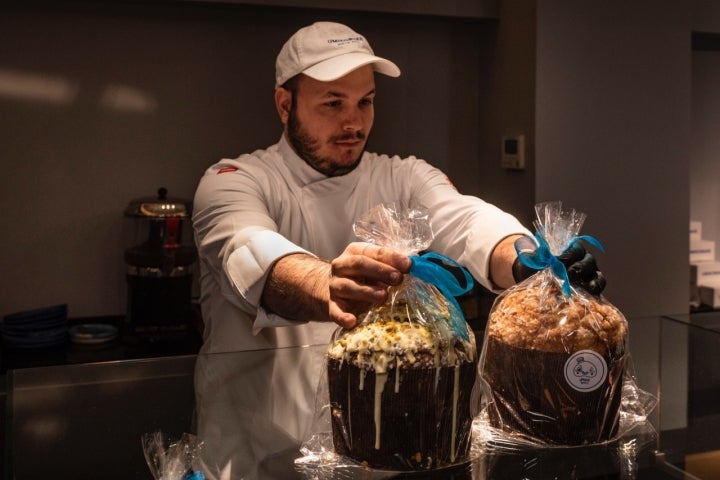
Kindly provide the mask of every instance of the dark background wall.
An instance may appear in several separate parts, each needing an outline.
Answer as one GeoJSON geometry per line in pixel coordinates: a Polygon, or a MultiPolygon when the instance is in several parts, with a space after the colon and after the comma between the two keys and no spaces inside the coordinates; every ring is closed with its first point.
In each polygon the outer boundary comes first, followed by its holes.
{"type": "MultiPolygon", "coordinates": [[[[528,91],[519,99],[509,94],[501,71],[504,59],[496,54],[498,19],[323,10],[186,2],[65,3],[2,8],[0,23],[0,97],[0,192],[5,224],[0,252],[0,314],[67,302],[73,317],[123,314],[125,310],[124,249],[142,240],[133,221],[122,216],[130,199],[152,195],[163,185],[174,196],[191,199],[198,179],[210,163],[275,143],[282,131],[273,106],[274,60],[285,39],[301,26],[323,19],[345,22],[369,38],[376,52],[397,61],[404,73],[399,79],[378,78],[377,120],[368,148],[382,152],[421,156],[444,169],[462,192],[481,195],[527,218],[532,214],[532,179],[522,172],[513,174],[499,168],[500,129],[492,108],[498,83],[504,85],[502,111],[515,104],[529,111],[528,91]]],[[[529,37],[514,46],[524,55],[531,55],[529,37]]],[[[533,63],[530,57],[519,63],[529,70],[533,63]]]]}
{"type": "Polygon", "coordinates": [[[274,57],[285,39],[297,28],[318,19],[342,20],[370,38],[376,51],[395,60],[404,71],[401,79],[378,78],[378,115],[369,148],[390,153],[419,155],[444,169],[462,192],[479,195],[511,211],[530,224],[534,202],[558,199],[589,214],[583,232],[598,237],[608,249],[598,260],[610,280],[606,295],[629,316],[683,313],[688,309],[688,225],[690,205],[691,35],[695,21],[713,22],[707,12],[693,18],[693,12],[715,11],[710,2],[612,2],[594,5],[567,0],[492,2],[497,8],[479,13],[381,13],[347,7],[340,10],[202,2],[140,2],[36,4],[2,8],[0,22],[0,118],[0,197],[5,215],[1,264],[0,314],[56,303],[69,303],[71,317],[122,314],[125,309],[124,249],[138,241],[132,222],[121,214],[129,199],[152,194],[163,185],[175,196],[190,198],[203,169],[221,157],[232,156],[276,142],[281,132],[272,103],[274,57]],[[528,165],[524,172],[500,169],[500,136],[517,133],[526,134],[528,165]],[[7,86],[36,85],[51,96],[30,97],[7,86]]]}

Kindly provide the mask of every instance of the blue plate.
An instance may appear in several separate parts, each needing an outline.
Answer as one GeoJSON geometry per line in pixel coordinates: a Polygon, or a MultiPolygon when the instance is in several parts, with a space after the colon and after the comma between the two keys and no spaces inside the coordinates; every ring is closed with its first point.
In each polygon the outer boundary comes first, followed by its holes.
{"type": "Polygon", "coordinates": [[[2,322],[7,325],[13,325],[59,318],[67,318],[68,308],[67,304],[63,304],[41,308],[5,315],[2,322]]]}
{"type": "Polygon", "coordinates": [[[31,321],[23,323],[14,323],[8,324],[4,323],[0,324],[0,332],[11,334],[20,334],[43,330],[54,329],[66,325],[67,318],[63,317],[57,317],[55,318],[51,318],[39,321],[31,321]]]}
{"type": "Polygon", "coordinates": [[[3,341],[5,345],[9,347],[30,348],[41,347],[61,344],[66,342],[68,332],[67,327],[63,327],[47,330],[27,332],[20,334],[13,334],[3,333],[3,341]]]}

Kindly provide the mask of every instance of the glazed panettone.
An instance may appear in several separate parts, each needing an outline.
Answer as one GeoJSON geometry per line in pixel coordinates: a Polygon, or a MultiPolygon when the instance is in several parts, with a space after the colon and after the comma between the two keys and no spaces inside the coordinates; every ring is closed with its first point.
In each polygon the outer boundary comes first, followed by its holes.
{"type": "Polygon", "coordinates": [[[351,330],[339,330],[329,348],[327,355],[327,368],[332,424],[333,443],[336,452],[369,467],[393,470],[426,470],[456,463],[468,458],[471,426],[470,397],[476,375],[477,358],[474,337],[469,329],[469,341],[453,335],[447,321],[448,309],[435,306],[419,311],[401,300],[370,310],[360,325],[351,330]]]}
{"type": "Polygon", "coordinates": [[[482,358],[482,377],[488,386],[489,418],[493,427],[544,443],[574,445],[597,443],[610,439],[617,432],[627,349],[627,322],[618,309],[601,299],[577,290],[568,298],[553,279],[551,272],[545,270],[498,298],[490,313],[482,358]]]}

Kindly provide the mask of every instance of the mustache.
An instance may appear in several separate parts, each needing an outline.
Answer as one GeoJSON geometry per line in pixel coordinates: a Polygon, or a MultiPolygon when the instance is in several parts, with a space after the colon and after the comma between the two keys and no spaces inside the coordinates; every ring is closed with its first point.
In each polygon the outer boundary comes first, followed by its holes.
{"type": "Polygon", "coordinates": [[[359,131],[354,133],[347,133],[340,135],[332,137],[331,140],[333,142],[353,140],[366,140],[366,135],[363,131],[359,131]]]}

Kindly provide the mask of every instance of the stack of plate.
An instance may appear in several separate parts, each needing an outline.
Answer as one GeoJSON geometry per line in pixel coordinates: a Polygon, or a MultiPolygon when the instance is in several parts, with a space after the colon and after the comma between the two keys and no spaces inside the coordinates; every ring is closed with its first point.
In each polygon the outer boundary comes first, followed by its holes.
{"type": "Polygon", "coordinates": [[[66,342],[68,337],[67,318],[68,309],[66,304],[32,310],[5,315],[0,328],[4,345],[8,347],[21,348],[34,348],[58,345],[66,342]]]}

